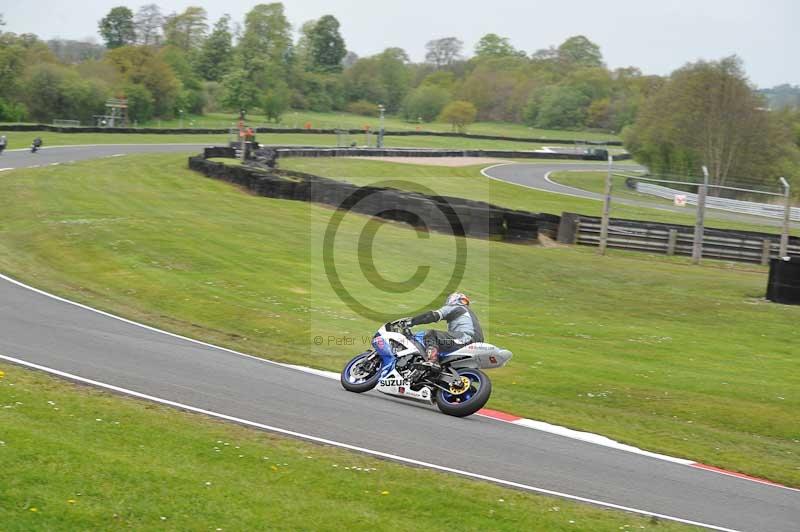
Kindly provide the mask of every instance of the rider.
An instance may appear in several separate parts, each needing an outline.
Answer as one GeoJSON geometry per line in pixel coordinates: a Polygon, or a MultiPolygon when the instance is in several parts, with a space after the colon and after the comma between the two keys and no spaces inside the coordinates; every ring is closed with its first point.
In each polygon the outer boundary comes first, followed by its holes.
{"type": "Polygon", "coordinates": [[[0,136],[0,153],[2,153],[3,152],[7,145],[7,139],[5,135],[1,135],[3,136],[0,136]]]}
{"type": "Polygon", "coordinates": [[[38,150],[42,145],[42,140],[39,136],[35,137],[33,141],[32,146],[35,150],[38,150]]]}
{"type": "Polygon", "coordinates": [[[448,325],[448,331],[431,329],[426,332],[424,338],[427,360],[424,364],[434,369],[439,369],[439,354],[449,352],[471,343],[483,341],[483,333],[477,317],[469,307],[470,299],[463,293],[455,292],[448,296],[443,307],[439,309],[423,313],[410,319],[409,324],[412,326],[446,320],[448,325]]]}

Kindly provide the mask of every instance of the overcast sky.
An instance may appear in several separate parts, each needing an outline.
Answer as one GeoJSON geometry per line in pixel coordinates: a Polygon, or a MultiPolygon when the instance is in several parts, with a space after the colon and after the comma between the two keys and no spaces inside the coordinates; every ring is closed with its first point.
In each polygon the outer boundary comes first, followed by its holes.
{"type": "MultiPolygon", "coordinates": [[[[796,0],[612,0],[602,1],[572,0],[562,2],[525,0],[284,0],[287,15],[295,29],[307,20],[331,13],[339,19],[348,48],[361,56],[373,54],[389,46],[403,47],[415,61],[423,60],[425,43],[433,38],[456,36],[465,41],[465,51],[471,53],[475,43],[484,34],[492,32],[508,37],[515,46],[528,52],[558,44],[571,35],[583,34],[598,44],[609,67],[638,66],[647,74],[666,74],[688,62],[700,59],[716,59],[732,54],[740,55],[752,81],[762,88],[784,83],[800,85],[800,30],[800,3],[796,0]]],[[[0,0],[0,10],[6,21],[5,31],[34,33],[46,39],[56,37],[83,39],[90,36],[98,40],[97,23],[114,5],[127,5],[135,12],[138,7],[154,0],[138,0],[130,2],[93,0],[35,0],[31,2],[0,0]]],[[[224,13],[230,13],[235,21],[242,21],[245,13],[258,2],[251,0],[195,1],[156,0],[164,13],[179,11],[190,5],[205,6],[212,22],[224,13]]]]}

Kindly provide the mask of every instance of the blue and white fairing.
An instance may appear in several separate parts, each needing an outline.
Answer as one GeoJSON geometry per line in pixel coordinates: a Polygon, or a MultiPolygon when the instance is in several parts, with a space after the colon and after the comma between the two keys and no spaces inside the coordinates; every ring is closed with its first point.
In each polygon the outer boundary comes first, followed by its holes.
{"type": "Polygon", "coordinates": [[[381,378],[385,378],[394,368],[396,363],[396,357],[392,349],[390,341],[382,335],[381,331],[386,332],[382,327],[374,336],[372,342],[372,346],[381,358],[381,365],[382,369],[381,374],[381,378]]]}

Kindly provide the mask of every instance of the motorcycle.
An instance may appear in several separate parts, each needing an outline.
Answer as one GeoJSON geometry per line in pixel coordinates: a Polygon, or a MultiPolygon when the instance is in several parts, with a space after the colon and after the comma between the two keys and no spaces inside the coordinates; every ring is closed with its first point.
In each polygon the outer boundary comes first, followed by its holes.
{"type": "Polygon", "coordinates": [[[413,333],[407,320],[397,320],[383,325],[374,335],[371,342],[372,349],[359,354],[347,363],[341,373],[340,382],[346,390],[357,393],[363,393],[374,388],[385,394],[435,405],[445,414],[457,417],[469,416],[482,408],[490,398],[492,385],[487,375],[481,370],[503,367],[513,356],[510,351],[482,342],[473,343],[439,356],[440,372],[421,363],[425,362],[424,332],[413,333]]]}

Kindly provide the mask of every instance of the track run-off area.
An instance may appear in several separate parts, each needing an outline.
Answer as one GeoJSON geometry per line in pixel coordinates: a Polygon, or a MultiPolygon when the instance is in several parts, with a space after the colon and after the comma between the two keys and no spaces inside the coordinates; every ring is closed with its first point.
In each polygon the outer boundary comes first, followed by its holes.
{"type": "MultiPolygon", "coordinates": [[[[508,486],[721,530],[758,531],[795,531],[800,521],[800,490],[704,469],[689,460],[673,459],[603,442],[602,438],[556,430],[551,426],[494,413],[462,419],[442,415],[437,409],[387,397],[375,392],[359,395],[348,393],[325,372],[271,362],[148,327],[53,296],[0,275],[0,359],[120,393],[307,440],[508,486]]],[[[36,155],[20,149],[0,155],[0,168],[20,168],[147,152],[198,152],[204,145],[105,145],[46,148],[36,155]]],[[[562,169],[593,169],[593,165],[549,163],[494,166],[484,172],[489,177],[538,188],[547,173],[562,169]]],[[[12,178],[13,174],[0,173],[0,179],[12,178]]]]}

